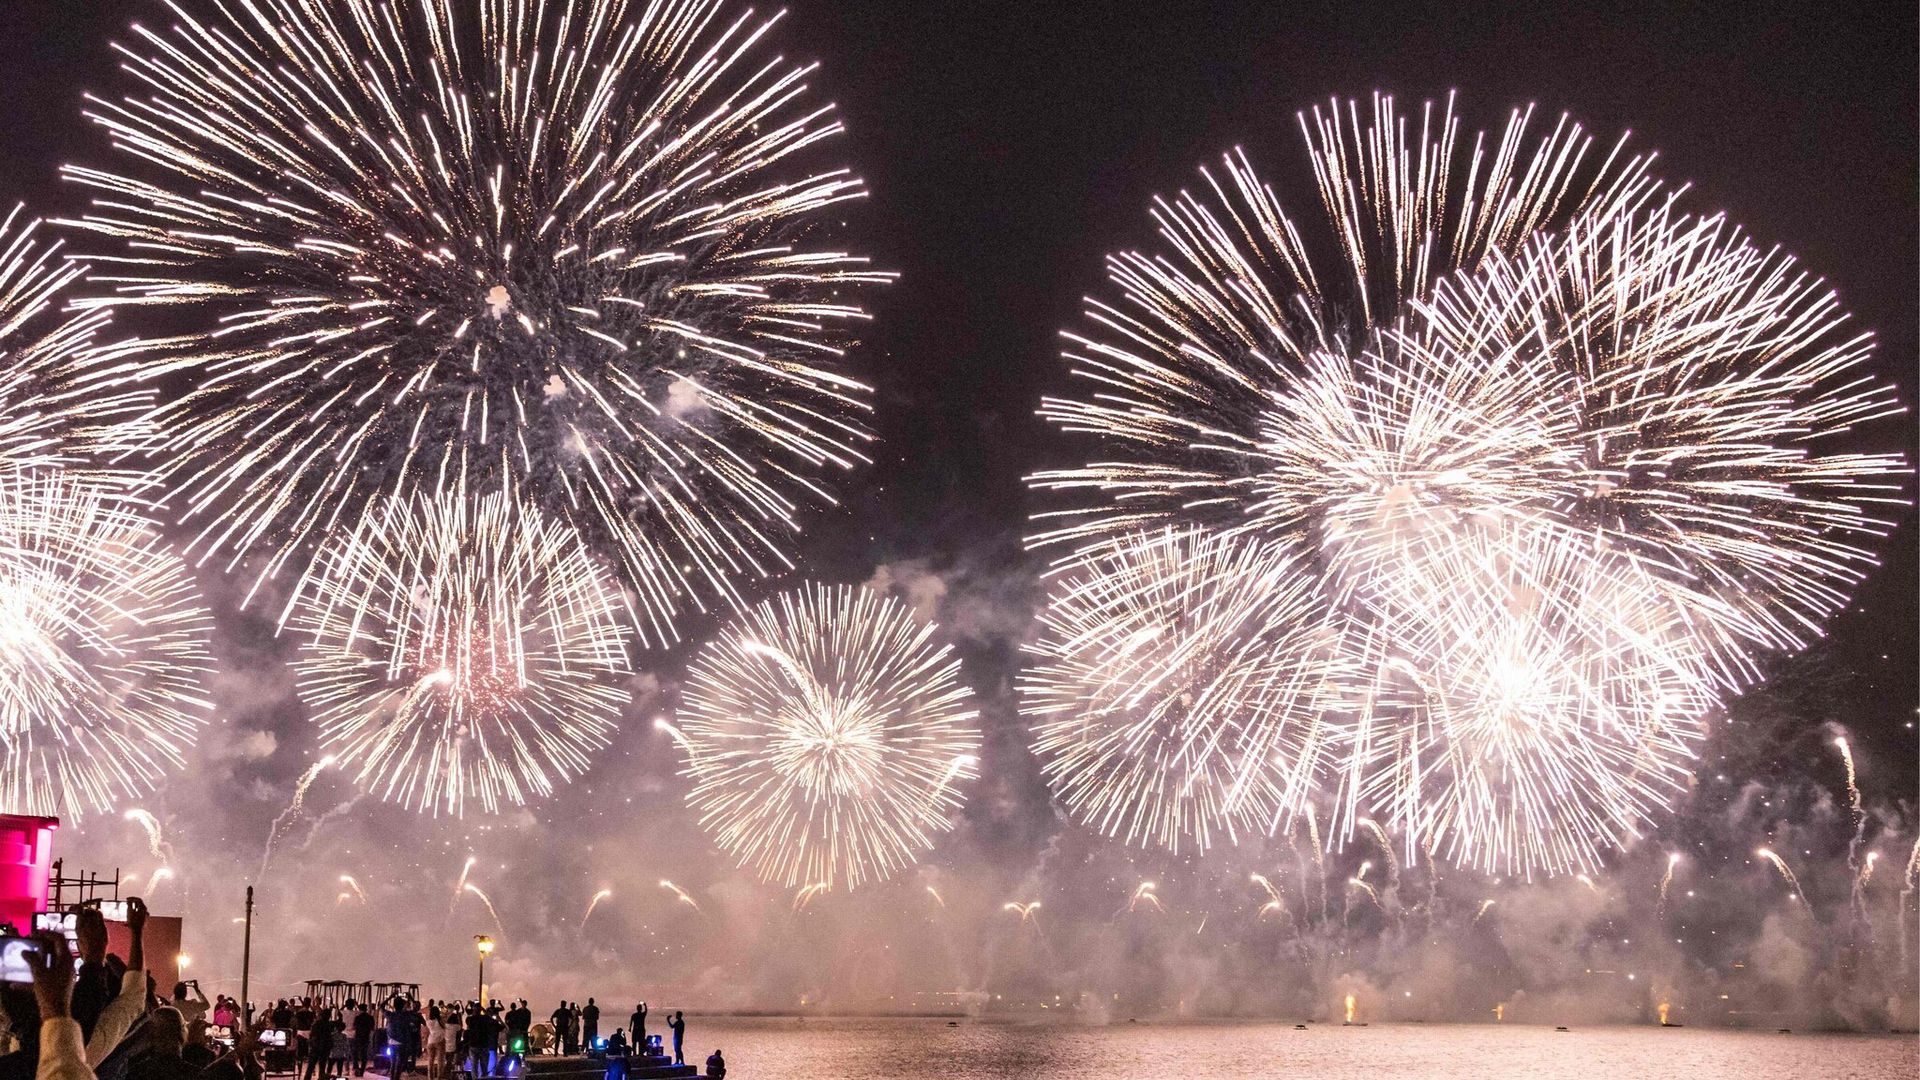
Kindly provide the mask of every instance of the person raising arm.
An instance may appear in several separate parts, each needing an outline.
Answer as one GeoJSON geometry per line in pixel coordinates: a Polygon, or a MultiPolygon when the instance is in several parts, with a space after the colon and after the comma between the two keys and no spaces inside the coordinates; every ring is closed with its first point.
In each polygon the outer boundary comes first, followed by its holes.
{"type": "Polygon", "coordinates": [[[149,912],[140,897],[128,898],[126,922],[130,933],[128,965],[122,976],[120,991],[101,1011],[85,1044],[87,1066],[97,1068],[107,1058],[145,1012],[148,988],[144,960],[143,935],[149,912]]]}
{"type": "Polygon", "coordinates": [[[38,946],[29,955],[34,995],[40,1016],[39,1056],[35,1080],[94,1080],[94,1074],[87,1062],[79,1024],[72,1018],[72,993],[75,976],[72,956],[64,936],[49,931],[32,935],[38,946]]]}

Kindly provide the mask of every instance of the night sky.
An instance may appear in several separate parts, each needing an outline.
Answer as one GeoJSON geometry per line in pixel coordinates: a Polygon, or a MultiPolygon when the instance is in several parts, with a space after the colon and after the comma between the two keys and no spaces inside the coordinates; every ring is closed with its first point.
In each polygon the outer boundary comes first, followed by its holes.
{"type": "MultiPolygon", "coordinates": [[[[1077,450],[1033,417],[1040,396],[1066,387],[1056,333],[1075,322],[1082,295],[1100,289],[1106,251],[1150,243],[1149,199],[1193,183],[1196,168],[1240,144],[1295,207],[1311,206],[1295,112],[1327,99],[1390,91],[1407,107],[1455,91],[1468,127],[1498,126],[1510,108],[1537,102],[1546,126],[1564,109],[1605,142],[1631,128],[1636,146],[1659,151],[1658,176],[1693,184],[1691,210],[1725,210],[1764,246],[1778,244],[1834,285],[1860,325],[1879,334],[1878,371],[1916,402],[1916,29],[1913,5],[1512,5],[1525,15],[1464,6],[1348,3],[974,3],[795,0],[778,42],[789,56],[819,59],[818,94],[837,103],[850,132],[836,151],[867,179],[872,197],[849,214],[854,242],[902,279],[870,300],[876,319],[853,363],[878,387],[876,467],[840,481],[843,507],[820,515],[796,547],[807,576],[858,583],[885,566],[943,581],[975,686],[987,697],[991,780],[976,800],[964,849],[992,861],[1026,860],[1057,829],[1005,696],[1037,561],[1020,549],[1030,502],[1020,478],[1037,469],[1072,462],[1077,450]]],[[[10,1],[0,6],[0,131],[9,158],[0,197],[24,199],[46,217],[80,208],[83,196],[56,181],[59,163],[104,161],[104,141],[79,119],[81,92],[115,85],[108,41],[136,19],[167,20],[159,0],[10,1]]],[[[1879,796],[1910,801],[1916,796],[1916,531],[1911,509],[1881,548],[1885,562],[1815,656],[1822,686],[1844,686],[1844,724],[1880,763],[1879,796]]],[[[280,698],[226,688],[227,722],[276,735],[272,755],[225,767],[233,801],[181,800],[178,819],[254,851],[312,740],[272,669],[277,651],[257,624],[231,616],[226,660],[241,683],[280,686],[280,698]]],[[[1809,745],[1800,732],[1767,729],[1767,744],[1739,748],[1747,767],[1776,773],[1809,745]]],[[[667,764],[638,764],[646,792],[664,807],[680,790],[667,764]]],[[[1912,417],[1870,431],[1863,446],[1912,449],[1912,417]]],[[[612,813],[606,784],[566,805],[592,817],[612,813]]],[[[455,872],[468,831],[421,840],[444,848],[455,872]]],[[[118,833],[98,838],[101,856],[139,849],[118,833]]],[[[661,748],[645,739],[618,749],[644,759],[661,748]]]]}

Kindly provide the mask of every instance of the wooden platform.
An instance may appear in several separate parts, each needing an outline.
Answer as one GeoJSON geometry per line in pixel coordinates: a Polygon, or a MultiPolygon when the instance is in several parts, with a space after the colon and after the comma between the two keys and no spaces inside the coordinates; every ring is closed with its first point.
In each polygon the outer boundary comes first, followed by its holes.
{"type": "MultiPolygon", "coordinates": [[[[601,1056],[569,1055],[565,1056],[538,1056],[525,1058],[522,1076],[531,1080],[605,1080],[609,1073],[607,1060],[601,1056]]],[[[624,1059],[626,1080],[683,1080],[700,1076],[700,1069],[693,1065],[674,1065],[670,1056],[635,1054],[624,1059]]]]}

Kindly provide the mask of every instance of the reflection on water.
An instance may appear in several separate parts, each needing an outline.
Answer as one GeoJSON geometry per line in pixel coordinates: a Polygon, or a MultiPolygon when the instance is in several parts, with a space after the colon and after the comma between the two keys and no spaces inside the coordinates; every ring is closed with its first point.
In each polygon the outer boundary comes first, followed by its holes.
{"type": "Polygon", "coordinates": [[[1290,1024],[1124,1024],[1106,1027],[1050,1026],[923,1020],[724,1019],[688,1016],[687,1060],[701,1063],[716,1046],[724,1050],[733,1080],[1015,1080],[1122,1080],[1136,1077],[1311,1078],[1562,1078],[1597,1080],[1667,1076],[1685,1080],[1847,1077],[1857,1080],[1902,1080],[1914,1076],[1920,1043],[1914,1036],[1790,1034],[1642,1027],[1606,1027],[1557,1032],[1551,1028],[1515,1025],[1316,1025],[1298,1031],[1290,1024]]]}

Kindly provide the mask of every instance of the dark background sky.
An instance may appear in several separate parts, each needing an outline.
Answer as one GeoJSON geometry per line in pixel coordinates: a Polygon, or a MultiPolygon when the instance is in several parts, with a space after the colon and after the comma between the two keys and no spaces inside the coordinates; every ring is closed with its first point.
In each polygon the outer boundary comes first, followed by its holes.
{"type": "MultiPolygon", "coordinates": [[[[841,482],[845,507],[822,516],[797,547],[807,573],[832,580],[863,581],[880,565],[919,560],[950,581],[1000,582],[1030,580],[1020,541],[1029,507],[1021,476],[1071,454],[1032,416],[1040,396],[1066,386],[1056,336],[1100,283],[1103,254],[1150,240],[1146,206],[1234,144],[1244,145],[1292,206],[1309,206],[1295,112],[1328,98],[1391,91],[1407,107],[1456,89],[1468,128],[1497,126],[1516,105],[1571,113],[1604,142],[1631,128],[1636,146],[1661,152],[1660,176],[1693,183],[1692,210],[1725,210],[1764,244],[1780,244],[1834,284],[1860,324],[1880,334],[1880,372],[1916,402],[1916,28],[1913,4],[1512,5],[1506,10],[1452,4],[943,2],[795,0],[779,47],[824,66],[814,85],[839,105],[851,133],[837,149],[868,180],[873,197],[852,215],[858,244],[903,279],[872,302],[877,322],[854,360],[879,389],[877,466],[841,482]]],[[[54,179],[60,162],[104,160],[103,142],[78,119],[81,91],[114,84],[108,41],[136,19],[167,20],[159,0],[0,0],[0,198],[24,197],[43,215],[76,209],[80,196],[54,179]]],[[[1916,533],[1911,509],[1881,549],[1886,559],[1815,661],[1846,690],[1843,723],[1892,767],[1875,777],[1881,795],[1911,800],[1916,790],[1916,533]]],[[[1011,771],[977,795],[974,828],[1008,832],[968,841],[995,855],[1039,849],[1053,826],[1012,716],[987,717],[1011,771]],[[1011,790],[1024,810],[1006,813],[994,801],[1011,790]]],[[[225,820],[260,832],[302,765],[285,716],[272,768],[244,766],[255,785],[225,820]]],[[[1767,731],[1742,766],[1764,772],[1805,754],[1825,733],[1767,731]]],[[[971,678],[1002,701],[1011,666],[1001,627],[1001,646],[971,650],[971,678]]],[[[1914,449],[1912,418],[1880,427],[1874,447],[1914,449]]],[[[444,868],[458,868],[466,836],[432,839],[444,868]]],[[[589,894],[597,871],[583,864],[559,904],[589,894]]],[[[679,791],[663,763],[651,789],[664,803],[679,791]]],[[[1004,894],[981,896],[988,918],[1004,894]]]]}

